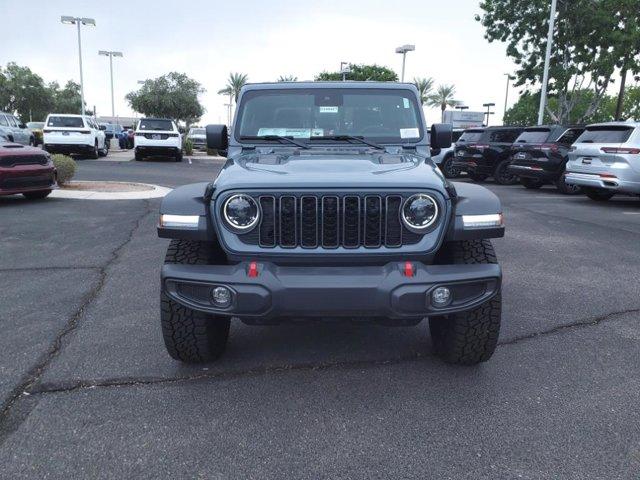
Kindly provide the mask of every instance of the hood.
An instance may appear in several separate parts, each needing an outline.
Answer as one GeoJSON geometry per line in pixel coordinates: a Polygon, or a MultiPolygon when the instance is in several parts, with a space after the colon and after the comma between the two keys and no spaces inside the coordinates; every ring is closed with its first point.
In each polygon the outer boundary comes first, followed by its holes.
{"type": "Polygon", "coordinates": [[[411,153],[391,154],[382,152],[338,153],[296,151],[292,153],[271,153],[263,154],[255,152],[242,154],[227,161],[216,181],[216,192],[232,189],[255,188],[289,189],[294,188],[370,188],[374,189],[397,188],[428,188],[444,191],[445,179],[432,162],[424,157],[411,153]]]}
{"type": "Polygon", "coordinates": [[[43,155],[48,155],[45,151],[39,148],[24,145],[5,141],[0,138],[0,156],[32,155],[36,154],[43,155]]]}

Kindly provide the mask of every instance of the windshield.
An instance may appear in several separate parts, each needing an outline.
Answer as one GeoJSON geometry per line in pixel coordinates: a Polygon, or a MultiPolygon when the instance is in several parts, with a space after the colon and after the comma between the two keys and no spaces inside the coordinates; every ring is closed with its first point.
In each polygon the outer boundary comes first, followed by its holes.
{"type": "Polygon", "coordinates": [[[480,138],[483,132],[483,130],[465,130],[458,140],[460,142],[477,142],[480,138]]]}
{"type": "Polygon", "coordinates": [[[623,143],[627,141],[633,131],[633,127],[621,126],[599,126],[597,127],[588,127],[576,141],[576,143],[623,143]]]}
{"type": "Polygon", "coordinates": [[[243,96],[238,115],[235,132],[239,141],[269,136],[285,136],[293,138],[314,139],[330,138],[338,136],[360,136],[376,142],[398,143],[415,142],[422,138],[423,134],[419,107],[414,95],[410,90],[388,89],[346,89],[311,88],[303,89],[254,90],[248,92],[243,96]]]}
{"type": "Polygon", "coordinates": [[[75,128],[84,128],[84,123],[82,117],[57,116],[50,116],[47,122],[47,126],[52,127],[75,128]]]}
{"type": "Polygon", "coordinates": [[[28,128],[33,129],[40,129],[44,127],[44,122],[29,122],[26,124],[28,128]]]}
{"type": "Polygon", "coordinates": [[[166,131],[173,131],[173,124],[171,120],[163,119],[141,119],[138,129],[143,130],[166,131]]]}
{"type": "Polygon", "coordinates": [[[550,129],[533,129],[529,130],[525,130],[516,140],[515,143],[542,143],[546,141],[550,133],[550,129]]]}

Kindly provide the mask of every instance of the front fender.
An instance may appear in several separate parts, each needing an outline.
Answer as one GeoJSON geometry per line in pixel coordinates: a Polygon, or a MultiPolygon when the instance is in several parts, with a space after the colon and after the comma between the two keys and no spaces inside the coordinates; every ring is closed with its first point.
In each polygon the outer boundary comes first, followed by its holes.
{"type": "Polygon", "coordinates": [[[215,232],[208,214],[208,207],[212,188],[208,182],[203,182],[183,186],[176,188],[163,198],[160,208],[161,219],[157,228],[158,236],[162,238],[181,239],[199,241],[213,241],[216,237],[215,232]],[[165,215],[171,215],[186,219],[190,222],[183,225],[177,225],[169,223],[164,224],[163,219],[165,215]]]}
{"type": "Polygon", "coordinates": [[[450,225],[446,238],[447,241],[454,241],[504,237],[504,222],[497,225],[476,226],[470,227],[468,220],[465,226],[465,219],[480,218],[475,216],[495,215],[497,214],[502,215],[502,207],[499,198],[492,192],[486,188],[472,183],[453,182],[456,192],[456,199],[454,207],[454,218],[450,225]]]}

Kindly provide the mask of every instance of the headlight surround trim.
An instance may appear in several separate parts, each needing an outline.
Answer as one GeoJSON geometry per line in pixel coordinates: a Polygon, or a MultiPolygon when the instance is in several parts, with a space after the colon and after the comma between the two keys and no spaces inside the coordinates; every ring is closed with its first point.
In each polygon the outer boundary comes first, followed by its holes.
{"type": "Polygon", "coordinates": [[[416,193],[407,198],[403,203],[401,209],[401,218],[404,225],[408,230],[414,233],[423,234],[427,233],[438,222],[440,214],[440,206],[437,200],[431,195],[424,193],[416,193]],[[418,198],[426,198],[431,201],[434,206],[434,212],[432,218],[424,225],[417,226],[408,220],[405,214],[405,208],[418,198]]]}
{"type": "Polygon", "coordinates": [[[250,195],[245,193],[235,193],[226,198],[223,204],[221,211],[226,226],[235,233],[242,234],[248,233],[254,229],[258,225],[261,218],[261,211],[259,202],[250,195]],[[230,202],[240,197],[246,198],[251,203],[252,203],[256,210],[255,218],[247,225],[239,225],[233,222],[229,217],[227,210],[230,202]]]}

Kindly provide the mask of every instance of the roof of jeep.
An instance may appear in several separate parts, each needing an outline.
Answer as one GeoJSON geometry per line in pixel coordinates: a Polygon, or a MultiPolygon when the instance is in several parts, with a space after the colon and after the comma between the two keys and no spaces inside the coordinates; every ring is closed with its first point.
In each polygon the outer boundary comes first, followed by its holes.
{"type": "Polygon", "coordinates": [[[349,89],[357,88],[360,89],[407,89],[416,90],[415,84],[410,83],[390,82],[368,81],[307,81],[303,82],[274,82],[252,83],[246,84],[242,90],[280,89],[311,89],[315,88],[319,89],[324,88],[349,89]]]}

